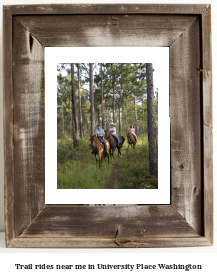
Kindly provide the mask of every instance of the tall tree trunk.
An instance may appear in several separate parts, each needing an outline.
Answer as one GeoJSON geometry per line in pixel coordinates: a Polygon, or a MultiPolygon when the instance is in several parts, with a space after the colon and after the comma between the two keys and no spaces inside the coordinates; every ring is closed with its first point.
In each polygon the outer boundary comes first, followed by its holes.
{"type": "Polygon", "coordinates": [[[153,175],[157,176],[157,152],[156,131],[155,117],[154,104],[154,100],[153,79],[153,73],[152,64],[147,62],[146,67],[147,88],[147,106],[148,124],[148,128],[149,148],[149,156],[150,174],[153,175]]]}
{"type": "Polygon", "coordinates": [[[128,129],[127,116],[127,103],[126,105],[126,134],[128,134],[128,129]]]}
{"type": "Polygon", "coordinates": [[[82,112],[81,101],[81,97],[80,82],[80,70],[79,65],[77,62],[77,66],[78,82],[78,90],[79,106],[79,120],[80,134],[80,138],[83,138],[83,128],[82,124],[83,126],[82,119],[82,112]]]}
{"type": "Polygon", "coordinates": [[[89,64],[90,78],[90,96],[91,108],[90,112],[91,118],[91,135],[94,135],[95,133],[95,123],[94,106],[94,101],[93,84],[93,63],[91,63],[89,64]]]}
{"type": "Polygon", "coordinates": [[[97,111],[98,123],[100,123],[100,108],[98,106],[97,111]]]}
{"type": "Polygon", "coordinates": [[[118,109],[119,124],[119,135],[121,132],[121,97],[122,91],[122,87],[121,85],[121,90],[119,94],[118,109]]]}
{"type": "MultiPolygon", "coordinates": [[[[113,95],[113,102],[111,103],[113,103],[112,107],[113,115],[113,122],[115,125],[115,78],[114,75],[112,81],[113,95]]],[[[111,63],[111,70],[113,70],[113,66],[111,63]]]]}
{"type": "Polygon", "coordinates": [[[73,123],[72,110],[72,103],[70,99],[70,126],[72,127],[71,130],[70,135],[71,133],[71,137],[73,140],[73,123]]]}
{"type": "Polygon", "coordinates": [[[109,109],[108,110],[108,114],[107,115],[108,119],[107,117],[106,129],[109,129],[110,127],[111,122],[111,118],[109,109]]]}
{"type": "Polygon", "coordinates": [[[121,131],[121,117],[120,106],[120,102],[118,102],[118,111],[119,125],[119,134],[121,131]]]}
{"type": "Polygon", "coordinates": [[[101,110],[102,124],[102,129],[104,129],[104,100],[103,85],[103,75],[102,66],[102,62],[101,64],[101,110]]]}
{"type": "Polygon", "coordinates": [[[76,147],[78,144],[79,137],[78,126],[78,119],[77,115],[76,98],[75,88],[74,73],[74,63],[71,63],[71,75],[72,93],[72,108],[73,130],[73,136],[74,146],[76,147]]]}
{"type": "Polygon", "coordinates": [[[136,96],[134,96],[134,119],[135,125],[134,123],[135,129],[135,130],[136,135],[138,133],[137,124],[137,115],[136,100],[136,96]]]}
{"type": "Polygon", "coordinates": [[[142,133],[145,133],[144,126],[144,100],[142,97],[142,133]]]}
{"type": "Polygon", "coordinates": [[[64,136],[65,130],[64,117],[63,103],[63,100],[62,103],[62,124],[63,126],[62,133],[64,136]]]}
{"type": "Polygon", "coordinates": [[[115,123],[115,84],[113,84],[113,123],[115,123]]]}
{"type": "Polygon", "coordinates": [[[119,133],[121,133],[121,107],[122,93],[122,86],[121,84],[121,89],[119,93],[119,98],[118,107],[118,111],[119,113],[118,112],[119,116],[119,133]]]}

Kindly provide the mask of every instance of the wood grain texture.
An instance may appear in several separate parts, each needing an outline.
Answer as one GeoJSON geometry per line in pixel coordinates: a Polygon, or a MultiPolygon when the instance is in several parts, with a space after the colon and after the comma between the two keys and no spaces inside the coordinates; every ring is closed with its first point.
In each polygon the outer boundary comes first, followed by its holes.
{"type": "Polygon", "coordinates": [[[202,14],[208,5],[202,4],[202,5],[176,4],[165,4],[161,5],[157,4],[96,4],[45,4],[41,5],[17,5],[5,6],[6,10],[7,9],[14,15],[21,14],[19,15],[37,14],[35,15],[46,14],[85,14],[83,15],[90,14],[184,14],[202,14]]]}
{"type": "Polygon", "coordinates": [[[13,78],[12,57],[12,16],[8,11],[4,9],[3,14],[4,18],[3,27],[3,70],[4,68],[3,77],[3,86],[4,96],[3,94],[4,102],[4,172],[5,208],[5,212],[6,216],[5,219],[6,241],[6,246],[14,236],[14,213],[13,190],[14,192],[13,183],[13,170],[14,172],[13,163],[14,163],[13,158],[13,93],[12,82],[13,78]]]}
{"type": "Polygon", "coordinates": [[[212,110],[213,112],[212,93],[212,60],[211,37],[211,6],[205,8],[206,9],[202,15],[202,65],[203,87],[203,133],[204,131],[203,140],[203,148],[204,170],[204,220],[205,236],[213,243],[213,130],[212,132],[213,124],[213,117],[212,110]]]}
{"type": "Polygon", "coordinates": [[[36,237],[28,238],[24,238],[20,237],[18,238],[14,238],[10,243],[8,247],[13,248],[158,248],[181,247],[188,247],[211,246],[210,242],[204,237],[194,237],[190,238],[186,237],[174,238],[173,237],[167,238],[148,238],[144,239],[132,238],[121,239],[113,238],[108,238],[103,239],[95,238],[61,238],[34,238],[36,237]]]}
{"type": "Polygon", "coordinates": [[[113,238],[111,237],[125,238],[138,237],[136,238],[157,237],[170,237],[168,236],[179,237],[184,235],[193,236],[199,236],[180,215],[169,205],[161,206],[151,205],[153,206],[69,206],[63,206],[47,205],[40,214],[22,234],[21,237],[29,237],[33,236],[42,237],[80,237],[89,238],[93,237],[97,238],[113,238]]]}
{"type": "Polygon", "coordinates": [[[210,6],[206,8],[206,9],[202,15],[202,50],[203,48],[202,55],[202,67],[201,71],[203,76],[203,101],[204,125],[206,125],[212,128],[213,127],[212,106],[213,106],[212,101],[212,53],[211,44],[212,46],[211,39],[211,8],[210,6]]]}
{"type": "Polygon", "coordinates": [[[211,245],[213,241],[212,194],[212,118],[211,69],[210,16],[210,5],[93,5],[86,4],[82,5],[25,5],[4,7],[4,121],[5,155],[5,199],[6,221],[6,243],[8,247],[23,247],[70,248],[107,247],[111,248],[130,247],[157,247],[202,246],[211,245]],[[171,206],[143,206],[63,206],[53,205],[45,206],[44,200],[44,51],[44,46],[170,46],[170,105],[171,127],[171,206]],[[12,36],[12,14],[14,19],[12,36]],[[12,54],[14,66],[12,72],[12,54]]]}
{"type": "Polygon", "coordinates": [[[184,219],[200,234],[202,230],[202,221],[201,217],[202,209],[201,180],[201,138],[202,134],[201,127],[201,113],[200,72],[198,69],[201,63],[200,54],[200,38],[199,17],[192,24],[170,47],[170,106],[171,128],[171,187],[172,193],[171,204],[184,219]]]}
{"type": "Polygon", "coordinates": [[[44,48],[27,30],[15,17],[13,23],[13,50],[14,76],[13,89],[14,87],[14,148],[13,152],[14,158],[14,208],[16,212],[15,217],[15,236],[21,234],[22,232],[42,209],[44,205],[45,169],[45,143],[44,112],[44,48]]]}
{"type": "Polygon", "coordinates": [[[77,47],[88,46],[94,47],[111,46],[127,46],[166,47],[171,45],[195,20],[198,17],[194,15],[176,15],[158,15],[157,17],[154,15],[86,15],[85,17],[82,15],[44,15],[39,16],[18,16],[16,17],[38,40],[42,44],[48,47],[73,46],[77,47]]]}
{"type": "Polygon", "coordinates": [[[212,243],[213,243],[213,185],[213,135],[213,131],[210,127],[204,126],[204,200],[203,198],[204,206],[204,234],[208,240],[212,243]]]}

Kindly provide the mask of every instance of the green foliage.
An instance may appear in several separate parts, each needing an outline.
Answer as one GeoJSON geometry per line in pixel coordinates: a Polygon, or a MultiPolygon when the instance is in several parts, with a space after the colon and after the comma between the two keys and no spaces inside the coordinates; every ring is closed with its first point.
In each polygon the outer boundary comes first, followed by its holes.
{"type": "Polygon", "coordinates": [[[57,162],[60,163],[69,162],[69,161],[77,158],[77,152],[75,148],[73,146],[73,140],[69,137],[66,135],[62,138],[64,139],[57,139],[57,162]]]}
{"type": "Polygon", "coordinates": [[[115,182],[115,189],[123,189],[121,188],[129,189],[138,189],[136,188],[145,189],[156,189],[158,185],[157,178],[149,175],[148,148],[148,144],[147,135],[140,135],[138,138],[138,142],[135,148],[128,150],[126,142],[122,150],[123,158],[117,158],[117,149],[114,154],[114,158],[110,158],[110,163],[108,164],[107,159],[103,160],[101,170],[96,163],[94,155],[91,154],[91,150],[89,147],[89,136],[80,140],[77,148],[73,148],[72,140],[66,136],[62,139],[58,139],[58,159],[57,182],[59,189],[103,189],[108,181],[111,174],[113,165],[118,163],[120,169],[119,177],[115,182]]]}
{"type": "Polygon", "coordinates": [[[120,168],[120,175],[119,188],[132,188],[137,189],[141,188],[148,189],[156,189],[158,185],[158,181],[156,177],[149,175],[149,166],[148,143],[148,138],[147,134],[143,134],[138,137],[138,142],[133,150],[133,148],[126,149],[128,148],[125,145],[124,155],[123,159],[119,162],[120,168]]]}
{"type": "Polygon", "coordinates": [[[58,139],[58,159],[57,180],[57,184],[59,189],[82,189],[97,188],[99,189],[104,188],[104,184],[106,183],[107,179],[111,173],[113,162],[112,160],[109,165],[106,158],[103,162],[100,170],[95,160],[95,156],[91,154],[91,150],[89,147],[89,138],[86,138],[79,140],[79,144],[77,148],[73,148],[72,141],[68,136],[63,139],[58,139]]]}
{"type": "MultiPolygon", "coordinates": [[[[113,120],[113,90],[115,86],[115,115],[117,132],[119,135],[119,121],[121,125],[121,134],[126,137],[130,125],[137,123],[139,139],[135,149],[131,149],[127,150],[127,141],[122,151],[124,155],[122,159],[117,157],[117,149],[115,153],[115,159],[110,159],[110,165],[105,160],[100,171],[96,166],[95,158],[91,153],[89,148],[90,120],[89,71],[89,65],[82,62],[79,66],[80,72],[82,123],[84,138],[78,140],[78,147],[74,148],[72,138],[72,105],[71,96],[72,92],[71,81],[71,68],[70,64],[58,64],[57,69],[57,133],[58,143],[57,150],[58,172],[58,188],[104,188],[106,181],[110,174],[114,163],[118,163],[120,167],[119,179],[115,183],[116,188],[141,188],[148,189],[157,188],[157,178],[149,175],[149,166],[148,143],[147,135],[143,134],[147,131],[147,97],[146,74],[146,64],[142,63],[133,64],[127,63],[115,63],[111,64],[107,63],[103,63],[103,84],[104,106],[104,115],[105,129],[109,129],[113,120]],[[120,119],[118,113],[120,110],[120,119]]],[[[95,123],[102,122],[101,87],[101,77],[100,64],[94,63],[94,93],[95,123]]],[[[158,105],[158,90],[155,91],[155,117],[157,123],[158,105]]],[[[78,103],[78,87],[77,68],[75,65],[75,78],[76,100],[78,103]]],[[[80,118],[79,109],[77,104],[77,113],[80,118]]]]}
{"type": "MultiPolygon", "coordinates": [[[[121,121],[121,129],[126,134],[127,130],[131,124],[135,125],[134,102],[134,97],[136,97],[137,120],[138,134],[140,134],[147,130],[147,107],[146,68],[146,64],[142,63],[133,64],[127,63],[103,63],[103,82],[104,104],[104,118],[106,129],[108,129],[112,121],[113,91],[113,83],[115,86],[115,115],[116,123],[119,124],[118,107],[120,107],[121,121]]],[[[57,69],[58,72],[57,77],[57,130],[58,138],[62,138],[64,134],[72,135],[71,82],[71,69],[70,64],[58,64],[57,69]]],[[[89,87],[89,65],[84,63],[79,64],[80,71],[82,112],[83,128],[83,135],[90,134],[90,110],[89,87]]],[[[96,124],[102,120],[101,116],[101,72],[99,63],[94,63],[94,96],[95,118],[96,124]]],[[[75,79],[76,97],[78,102],[78,89],[77,68],[75,65],[75,79]]],[[[155,105],[155,115],[157,120],[157,107],[158,99],[156,90],[155,105]]],[[[78,106],[77,104],[77,114],[79,115],[78,106]]]]}
{"type": "MultiPolygon", "coordinates": [[[[93,161],[89,163],[84,165],[81,161],[72,161],[74,162],[66,163],[64,164],[63,168],[59,168],[57,179],[58,187],[60,189],[100,189],[104,188],[104,184],[106,183],[106,180],[110,174],[112,165],[108,166],[106,161],[104,161],[100,170],[93,161]]],[[[93,156],[92,159],[94,159],[93,156]]]]}

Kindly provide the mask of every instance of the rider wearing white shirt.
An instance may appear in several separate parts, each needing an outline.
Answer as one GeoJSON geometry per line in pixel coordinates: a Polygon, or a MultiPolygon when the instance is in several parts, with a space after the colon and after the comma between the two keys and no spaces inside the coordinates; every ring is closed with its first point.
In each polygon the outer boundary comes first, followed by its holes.
{"type": "Polygon", "coordinates": [[[112,135],[116,134],[116,128],[112,123],[112,128],[109,129],[110,132],[112,132],[112,135]]]}
{"type": "Polygon", "coordinates": [[[109,130],[112,135],[117,141],[118,145],[120,142],[120,140],[116,133],[116,128],[114,123],[111,124],[112,128],[109,129],[109,130]]]}

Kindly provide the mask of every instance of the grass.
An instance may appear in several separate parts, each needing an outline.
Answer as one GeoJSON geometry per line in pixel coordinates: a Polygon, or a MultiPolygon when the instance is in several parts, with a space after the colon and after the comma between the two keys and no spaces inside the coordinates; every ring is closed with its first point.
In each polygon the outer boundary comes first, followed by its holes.
{"type": "Polygon", "coordinates": [[[134,149],[130,147],[129,150],[127,145],[125,145],[123,155],[124,153],[124,158],[120,160],[119,164],[120,166],[120,173],[119,188],[123,188],[128,189],[126,188],[143,189],[156,189],[158,185],[158,181],[156,177],[149,174],[149,161],[148,142],[148,138],[147,134],[143,134],[138,137],[138,141],[134,149]]]}
{"type": "Polygon", "coordinates": [[[114,181],[115,187],[119,189],[123,188],[128,189],[132,188],[135,189],[139,188],[142,189],[156,189],[158,183],[156,177],[150,176],[149,171],[148,142],[147,135],[140,135],[138,138],[138,142],[134,149],[129,148],[126,141],[122,149],[123,158],[117,158],[117,149],[114,154],[114,158],[110,158],[110,162],[109,165],[106,158],[103,162],[100,170],[95,161],[95,156],[91,154],[91,150],[89,147],[89,142],[87,137],[79,141],[79,146],[76,148],[73,147],[73,143],[71,139],[66,137],[62,139],[58,139],[57,154],[58,160],[57,179],[58,189],[101,189],[105,188],[106,183],[111,174],[114,163],[118,163],[120,169],[119,174],[119,178],[114,181]]]}
{"type": "Polygon", "coordinates": [[[58,145],[57,149],[58,155],[57,184],[58,189],[102,189],[107,180],[111,173],[113,162],[112,160],[108,165],[107,159],[103,161],[100,170],[98,165],[96,165],[95,156],[91,154],[91,150],[89,147],[89,142],[87,138],[79,141],[79,145],[76,149],[73,148],[73,144],[72,140],[68,138],[64,138],[63,140],[58,140],[58,145]]]}

